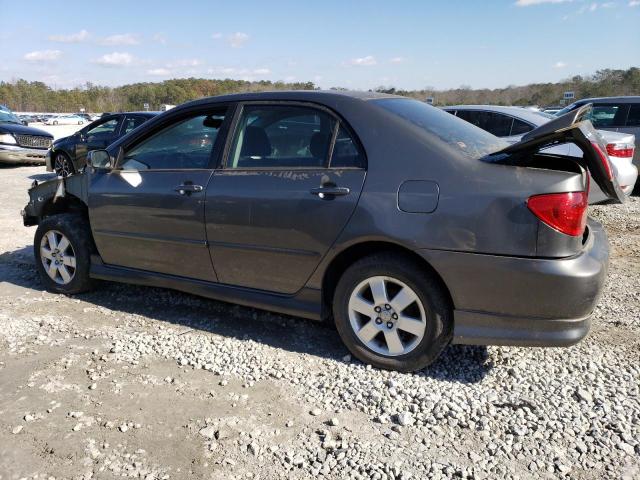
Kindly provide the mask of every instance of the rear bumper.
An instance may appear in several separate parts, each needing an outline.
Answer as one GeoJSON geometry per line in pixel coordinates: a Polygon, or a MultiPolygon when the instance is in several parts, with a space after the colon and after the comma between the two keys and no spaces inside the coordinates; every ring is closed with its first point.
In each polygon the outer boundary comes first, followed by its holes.
{"type": "Polygon", "coordinates": [[[454,305],[454,334],[453,343],[491,345],[564,346],[575,344],[587,335],[591,324],[591,314],[599,299],[604,283],[608,266],[608,245],[605,232],[599,223],[589,220],[589,237],[580,254],[572,257],[555,259],[510,257],[453,252],[418,251],[441,275],[451,294],[454,305]]]}
{"type": "Polygon", "coordinates": [[[44,164],[46,155],[48,150],[42,149],[33,149],[10,145],[0,145],[0,163],[18,164],[27,163],[31,163],[44,164]]]}

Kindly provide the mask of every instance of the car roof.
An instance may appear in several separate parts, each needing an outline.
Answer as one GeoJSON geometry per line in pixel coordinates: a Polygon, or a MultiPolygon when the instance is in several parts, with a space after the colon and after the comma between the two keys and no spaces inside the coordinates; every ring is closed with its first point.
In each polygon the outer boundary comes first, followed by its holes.
{"type": "Polygon", "coordinates": [[[548,122],[551,119],[537,111],[528,109],[522,107],[487,105],[456,105],[443,107],[444,110],[464,110],[487,111],[498,113],[501,113],[515,117],[529,123],[539,126],[548,122]]]}
{"type": "Polygon", "coordinates": [[[581,99],[574,102],[574,104],[594,103],[611,103],[615,102],[626,103],[640,103],[640,96],[618,96],[616,97],[597,97],[581,99]]]}
{"type": "Polygon", "coordinates": [[[186,106],[193,106],[214,102],[229,102],[252,101],[269,100],[273,101],[282,100],[303,101],[325,103],[339,102],[349,100],[361,100],[363,101],[388,98],[410,99],[406,97],[367,91],[331,90],[280,90],[276,91],[253,92],[229,94],[217,96],[207,97],[184,103],[175,108],[181,109],[186,106]]]}

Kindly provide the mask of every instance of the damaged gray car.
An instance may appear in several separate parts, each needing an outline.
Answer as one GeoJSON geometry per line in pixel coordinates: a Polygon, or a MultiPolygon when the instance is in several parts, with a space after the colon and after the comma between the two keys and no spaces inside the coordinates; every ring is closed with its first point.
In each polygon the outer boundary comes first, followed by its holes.
{"type": "Polygon", "coordinates": [[[307,318],[333,321],[345,345],[361,361],[382,368],[412,371],[430,364],[449,343],[542,346],[568,346],[587,335],[592,313],[604,285],[608,260],[608,242],[601,225],[586,216],[590,174],[611,203],[625,201],[600,139],[587,118],[588,105],[526,134],[520,142],[510,145],[471,124],[421,102],[400,97],[367,93],[301,91],[230,95],[196,100],[161,114],[107,148],[89,153],[84,173],[32,186],[23,215],[25,225],[38,225],[34,239],[36,265],[46,289],[71,295],[90,289],[94,278],[176,289],[206,297],[307,318]],[[540,152],[560,143],[572,143],[583,151],[582,158],[540,152]]]}

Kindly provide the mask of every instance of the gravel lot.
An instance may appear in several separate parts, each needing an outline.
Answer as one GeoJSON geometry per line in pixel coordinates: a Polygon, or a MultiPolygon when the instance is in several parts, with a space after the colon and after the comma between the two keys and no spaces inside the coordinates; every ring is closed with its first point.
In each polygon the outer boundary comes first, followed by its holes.
{"type": "Polygon", "coordinates": [[[640,202],[637,197],[625,205],[594,208],[592,213],[608,228],[612,251],[609,279],[589,338],[569,349],[449,347],[437,363],[416,375],[374,370],[350,358],[333,328],[307,321],[235,306],[161,289],[104,283],[94,292],[69,298],[42,292],[33,263],[32,240],[35,229],[22,227],[18,212],[27,201],[26,190],[33,178],[45,178],[42,167],[1,168],[0,231],[0,478],[210,478],[214,479],[341,478],[403,479],[418,478],[640,478],[640,202]]]}

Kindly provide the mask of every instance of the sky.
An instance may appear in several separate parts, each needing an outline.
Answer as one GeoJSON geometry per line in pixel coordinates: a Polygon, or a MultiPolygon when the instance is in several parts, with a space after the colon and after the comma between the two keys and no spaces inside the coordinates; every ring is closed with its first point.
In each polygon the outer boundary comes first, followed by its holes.
{"type": "Polygon", "coordinates": [[[55,88],[69,88],[89,83],[111,86],[189,77],[257,80],[310,81],[322,88],[368,89],[383,86],[405,89],[470,87],[494,88],[540,82],[552,82],[606,68],[624,69],[640,65],[640,0],[591,1],[587,0],[463,0],[365,1],[329,0],[310,2],[302,0],[238,1],[198,0],[110,1],[0,0],[0,80],[11,81],[19,78],[42,81],[55,88]]]}

